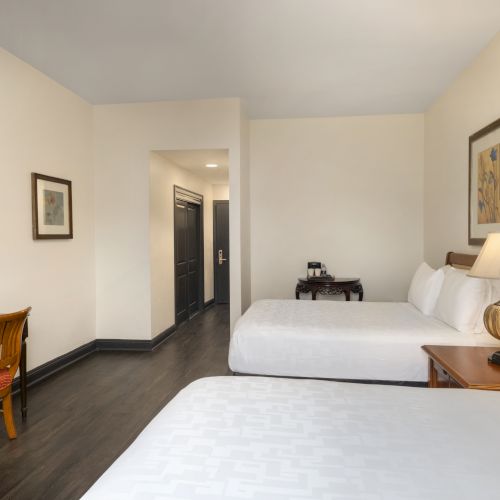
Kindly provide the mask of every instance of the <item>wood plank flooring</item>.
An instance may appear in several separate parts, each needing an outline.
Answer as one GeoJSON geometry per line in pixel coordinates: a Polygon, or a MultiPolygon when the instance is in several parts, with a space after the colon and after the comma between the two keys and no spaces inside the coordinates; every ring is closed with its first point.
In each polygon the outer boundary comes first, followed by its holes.
{"type": "Polygon", "coordinates": [[[18,397],[14,399],[16,423],[18,438],[12,442],[8,440],[3,425],[0,420],[0,498],[12,500],[59,499],[78,499],[128,446],[149,422],[177,392],[193,381],[204,376],[225,375],[229,373],[227,362],[229,335],[229,306],[214,306],[180,327],[176,333],[153,352],[97,352],[28,390],[28,419],[25,425],[21,422],[18,397]]]}

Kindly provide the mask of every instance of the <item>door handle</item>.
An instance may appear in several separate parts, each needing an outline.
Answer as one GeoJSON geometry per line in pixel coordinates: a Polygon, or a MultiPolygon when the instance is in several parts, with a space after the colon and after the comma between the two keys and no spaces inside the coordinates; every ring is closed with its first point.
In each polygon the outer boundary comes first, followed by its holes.
{"type": "Polygon", "coordinates": [[[223,258],[223,251],[224,250],[220,249],[218,251],[218,264],[221,265],[222,265],[224,261],[228,261],[227,260],[226,258],[223,258]]]}

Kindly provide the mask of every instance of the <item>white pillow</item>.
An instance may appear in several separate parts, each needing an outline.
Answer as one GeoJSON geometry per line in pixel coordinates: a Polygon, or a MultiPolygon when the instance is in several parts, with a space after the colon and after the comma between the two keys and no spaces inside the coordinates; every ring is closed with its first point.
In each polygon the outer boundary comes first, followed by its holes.
{"type": "Polygon", "coordinates": [[[424,262],[418,268],[413,277],[408,294],[408,301],[416,307],[425,315],[432,315],[441,289],[445,274],[442,269],[436,270],[432,269],[429,265],[424,262]]]}
{"type": "Polygon", "coordinates": [[[483,279],[468,277],[465,273],[455,269],[451,269],[445,275],[444,281],[435,307],[434,316],[444,322],[461,332],[466,333],[479,333],[483,331],[482,314],[490,299],[490,286],[488,281],[483,279]]]}

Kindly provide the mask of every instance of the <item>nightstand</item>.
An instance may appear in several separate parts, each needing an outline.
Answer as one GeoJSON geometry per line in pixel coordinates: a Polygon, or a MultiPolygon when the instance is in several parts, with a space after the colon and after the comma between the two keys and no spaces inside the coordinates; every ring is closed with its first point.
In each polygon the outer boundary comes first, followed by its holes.
{"type": "Polygon", "coordinates": [[[429,375],[428,386],[434,388],[462,388],[500,391],[500,366],[488,363],[488,356],[499,349],[495,347],[453,346],[443,346],[425,345],[421,348],[426,352],[429,358],[429,375]]]}

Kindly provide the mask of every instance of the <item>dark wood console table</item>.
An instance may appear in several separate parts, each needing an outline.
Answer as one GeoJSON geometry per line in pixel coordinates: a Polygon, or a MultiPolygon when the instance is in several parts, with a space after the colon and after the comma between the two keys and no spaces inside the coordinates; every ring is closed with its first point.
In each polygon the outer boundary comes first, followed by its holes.
{"type": "Polygon", "coordinates": [[[295,291],[296,299],[300,300],[300,293],[312,293],[312,300],[316,300],[317,294],[328,295],[340,295],[344,294],[347,301],[351,301],[351,293],[357,293],[359,302],[363,300],[363,288],[359,278],[343,278],[321,279],[315,279],[299,278],[295,291]]]}

